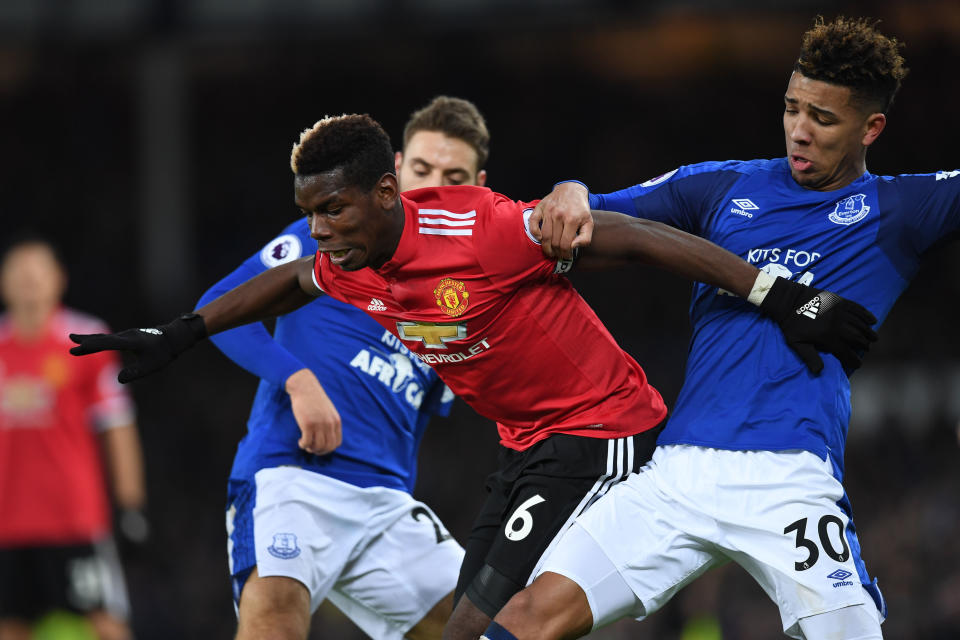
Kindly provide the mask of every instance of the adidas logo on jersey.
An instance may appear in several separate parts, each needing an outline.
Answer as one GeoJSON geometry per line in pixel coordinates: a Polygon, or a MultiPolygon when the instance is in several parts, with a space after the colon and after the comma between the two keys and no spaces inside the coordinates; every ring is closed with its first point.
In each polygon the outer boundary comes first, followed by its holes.
{"type": "Polygon", "coordinates": [[[372,297],[370,303],[367,308],[368,311],[385,311],[388,309],[381,300],[372,297]]]}
{"type": "Polygon", "coordinates": [[[821,305],[821,297],[818,295],[795,311],[799,315],[803,315],[812,319],[816,319],[821,305]]]}

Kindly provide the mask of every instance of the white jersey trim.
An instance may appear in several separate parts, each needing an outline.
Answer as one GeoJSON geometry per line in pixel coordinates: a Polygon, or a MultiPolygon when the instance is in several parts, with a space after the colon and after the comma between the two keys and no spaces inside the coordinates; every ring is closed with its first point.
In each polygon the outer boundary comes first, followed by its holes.
{"type": "Polygon", "coordinates": [[[314,284],[316,286],[319,291],[326,293],[319,283],[316,276],[316,271],[315,269],[311,269],[311,277],[314,284]]]}

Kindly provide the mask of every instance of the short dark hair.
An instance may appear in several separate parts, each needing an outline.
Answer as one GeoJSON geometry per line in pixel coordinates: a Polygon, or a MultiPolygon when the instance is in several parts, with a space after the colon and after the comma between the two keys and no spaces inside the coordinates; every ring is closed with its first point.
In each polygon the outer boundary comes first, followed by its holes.
{"type": "Polygon", "coordinates": [[[818,16],[813,27],[804,34],[799,57],[793,69],[808,78],[850,88],[854,100],[884,114],[888,111],[901,84],[908,71],[899,52],[902,43],[879,32],[876,27],[878,21],[862,18],[851,19],[840,17],[826,24],[822,16],[818,16]]]}
{"type": "Polygon", "coordinates": [[[395,173],[393,153],[389,137],[379,123],[366,114],[347,114],[339,116],[328,116],[302,132],[298,142],[293,145],[290,161],[291,170],[298,176],[307,176],[339,169],[343,171],[345,182],[366,191],[371,190],[385,173],[395,173]]]}
{"type": "Polygon", "coordinates": [[[441,95],[436,97],[427,105],[413,113],[404,128],[403,143],[405,148],[414,134],[420,131],[437,131],[449,137],[463,140],[477,152],[477,170],[484,168],[489,155],[489,146],[490,136],[484,119],[475,105],[468,100],[441,95]]]}

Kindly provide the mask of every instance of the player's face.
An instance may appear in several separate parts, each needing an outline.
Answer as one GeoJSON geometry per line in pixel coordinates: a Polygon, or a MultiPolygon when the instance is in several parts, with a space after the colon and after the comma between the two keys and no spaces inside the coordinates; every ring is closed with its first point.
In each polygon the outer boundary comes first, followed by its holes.
{"type": "Polygon", "coordinates": [[[46,309],[56,306],[59,302],[65,288],[66,281],[64,273],[50,248],[43,244],[26,244],[12,250],[4,260],[0,274],[0,287],[5,305],[12,310],[29,307],[46,309]]]}
{"type": "Polygon", "coordinates": [[[787,155],[792,175],[798,184],[808,189],[825,191],[840,188],[850,183],[866,171],[865,159],[866,149],[877,137],[885,124],[885,117],[879,113],[869,113],[853,101],[850,88],[808,78],[795,71],[790,79],[785,96],[785,107],[783,118],[787,155]]]}
{"type": "Polygon", "coordinates": [[[373,189],[366,192],[355,186],[347,186],[339,169],[335,171],[295,178],[295,203],[308,218],[312,237],[317,240],[319,250],[327,254],[333,264],[351,272],[366,267],[379,268],[390,258],[395,250],[403,228],[402,211],[398,221],[395,209],[398,193],[395,176],[386,173],[373,189]]]}
{"type": "Polygon", "coordinates": [[[477,185],[481,186],[485,185],[486,172],[477,169],[478,159],[476,151],[462,139],[449,137],[441,132],[433,131],[419,131],[410,138],[403,152],[396,153],[396,168],[401,190],[405,191],[419,188],[452,185],[477,185]]]}

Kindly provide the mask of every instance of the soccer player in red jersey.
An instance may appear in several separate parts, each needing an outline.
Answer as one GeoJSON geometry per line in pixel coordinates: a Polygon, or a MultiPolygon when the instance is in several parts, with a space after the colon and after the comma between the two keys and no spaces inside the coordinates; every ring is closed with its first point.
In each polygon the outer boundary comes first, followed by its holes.
{"type": "MultiPolygon", "coordinates": [[[[535,203],[516,202],[482,187],[426,188],[400,194],[387,135],[369,116],[350,115],[323,119],[302,134],[292,153],[296,204],[309,219],[318,254],[273,268],[188,315],[156,328],[128,330],[115,335],[75,336],[77,356],[105,349],[133,350],[139,359],[119,376],[125,382],[155,370],[208,334],[299,308],[321,291],[366,310],[481,414],[497,422],[502,445],[498,470],[487,480],[488,499],[475,523],[461,571],[457,604],[443,637],[476,639],[506,600],[526,584],[544,552],[576,516],[613,485],[648,460],[666,406],[637,363],[621,349],[590,308],[562,275],[573,263],[545,257],[526,223],[535,203]]],[[[709,282],[750,300],[778,319],[783,330],[798,341],[850,349],[837,324],[851,322],[869,332],[856,304],[841,300],[814,320],[794,312],[820,292],[792,282],[773,288],[757,269],[709,242],[659,224],[598,211],[592,246],[580,260],[600,266],[639,261],[664,267],[688,278],[709,282]]]]}
{"type": "Polygon", "coordinates": [[[127,624],[128,604],[117,555],[111,539],[111,509],[103,468],[106,462],[117,507],[126,511],[126,522],[134,528],[145,499],[141,452],[130,398],[114,379],[119,368],[116,354],[103,353],[89,359],[69,358],[67,333],[104,330],[99,320],[59,306],[67,279],[51,246],[41,239],[24,237],[12,244],[1,261],[0,286],[7,313],[0,317],[0,598],[0,640],[16,640],[30,638],[30,623],[52,609],[68,609],[87,616],[99,638],[117,640],[132,637],[127,624]]]}

